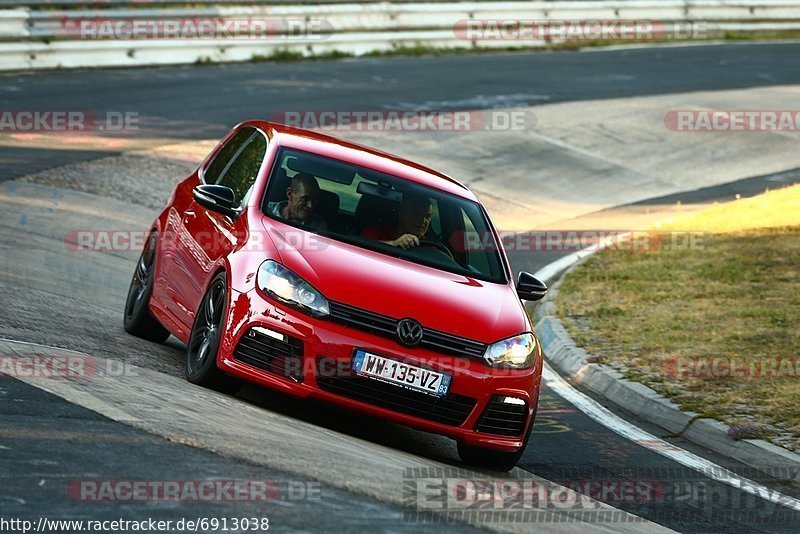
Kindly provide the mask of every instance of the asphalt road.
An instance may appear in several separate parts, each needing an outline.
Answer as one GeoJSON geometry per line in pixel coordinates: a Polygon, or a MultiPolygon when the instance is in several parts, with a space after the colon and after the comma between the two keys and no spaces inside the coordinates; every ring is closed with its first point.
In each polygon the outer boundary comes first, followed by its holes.
{"type": "MultiPolygon", "coordinates": [[[[607,51],[493,54],[461,56],[358,59],[288,63],[263,63],[69,72],[41,72],[0,74],[0,101],[5,110],[89,110],[101,116],[107,112],[138,112],[140,130],[128,134],[144,143],[147,138],[204,139],[220,137],[239,121],[255,118],[268,118],[287,110],[475,109],[532,105],[546,103],[787,84],[800,82],[800,44],[744,44],[712,46],[644,48],[607,51]]],[[[80,161],[115,152],[115,148],[83,141],[45,148],[31,148],[20,142],[2,150],[0,181],[72,161],[80,161]]]]}
{"type": "MultiPolygon", "coordinates": [[[[137,110],[143,120],[134,140],[147,143],[154,139],[204,139],[221,135],[240,120],[290,109],[384,109],[407,108],[452,109],[513,106],[550,102],[793,83],[800,81],[800,45],[781,44],[647,49],[583,53],[512,54],[429,58],[400,58],[276,64],[255,64],[202,67],[0,75],[0,94],[5,107],[13,109],[89,109],[95,112],[137,110]]],[[[1,447],[5,491],[0,499],[25,501],[5,510],[36,515],[47,510],[106,517],[112,513],[65,500],[62,490],[42,491],[32,466],[40,466],[50,477],[141,478],[197,478],[216,472],[233,479],[253,467],[181,445],[167,443],[96,416],[23,384],[11,380],[2,384],[4,401],[0,423],[0,444],[25,451],[24,456],[1,447]],[[62,431],[78,427],[83,435],[119,436],[114,439],[92,439],[90,450],[85,439],[62,431]],[[55,462],[50,445],[71,452],[55,462]]],[[[639,499],[613,504],[682,532],[792,532],[798,518],[784,516],[764,503],[684,469],[594,423],[546,389],[531,444],[519,466],[552,480],[652,480],[681,491],[650,502],[639,499]]],[[[182,347],[175,342],[159,347],[124,335],[120,326],[120,313],[131,262],[86,260],[78,255],[66,256],[53,249],[19,251],[8,248],[0,281],[0,335],[113,357],[181,376],[182,347]],[[102,271],[103,294],[93,294],[92,278],[102,271]]],[[[310,403],[286,403],[284,399],[248,387],[242,397],[263,408],[412,453],[454,462],[452,447],[420,433],[310,403]]],[[[117,153],[113,146],[29,147],[12,138],[0,152],[0,181],[74,161],[117,153]]],[[[332,489],[328,524],[349,528],[395,524],[398,510],[332,489]]],[[[279,517],[290,527],[312,529],[324,519],[296,508],[279,517]]],[[[2,232],[19,236],[44,229],[24,227],[16,217],[3,219],[2,232]]],[[[545,254],[525,257],[525,268],[536,269],[558,256],[545,254]]],[[[250,478],[286,479],[279,473],[256,470],[250,478]]],[[[733,469],[742,468],[717,457],[717,461],[733,469]]],[[[141,515],[143,510],[127,508],[124,513],[141,515]]],[[[131,213],[133,219],[147,216],[142,212],[131,213]]],[[[677,446],[692,446],[675,439],[677,446]]]]}
{"type": "MultiPolygon", "coordinates": [[[[4,379],[0,388],[0,442],[14,448],[3,447],[0,458],[0,515],[7,519],[12,517],[37,523],[40,517],[58,520],[143,521],[148,518],[176,523],[183,519],[196,520],[202,518],[233,521],[243,517],[269,521],[271,530],[282,532],[315,531],[335,517],[336,532],[362,532],[381,524],[391,524],[397,532],[433,532],[439,529],[438,525],[403,522],[403,507],[360,496],[356,498],[349,492],[309,479],[304,479],[183,444],[175,443],[134,429],[13,379],[4,379]],[[81,494],[80,484],[100,480],[141,481],[248,481],[257,489],[251,501],[236,499],[233,493],[222,493],[223,498],[215,501],[141,502],[95,500],[95,495],[102,495],[102,486],[90,486],[81,494]]],[[[478,531],[468,525],[449,525],[455,531],[478,531]]],[[[79,531],[74,528],[62,531],[79,531]]]]}

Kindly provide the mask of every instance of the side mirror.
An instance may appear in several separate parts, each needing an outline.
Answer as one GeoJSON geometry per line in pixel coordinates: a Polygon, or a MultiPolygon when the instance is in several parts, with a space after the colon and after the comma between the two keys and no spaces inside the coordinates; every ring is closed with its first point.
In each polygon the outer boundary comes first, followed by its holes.
{"type": "Polygon", "coordinates": [[[527,272],[521,271],[518,276],[516,287],[519,298],[523,300],[532,301],[536,301],[542,299],[545,295],[548,289],[546,284],[527,272]]]}
{"type": "Polygon", "coordinates": [[[238,212],[234,209],[235,203],[235,193],[231,188],[219,185],[202,184],[194,188],[193,193],[193,197],[197,203],[213,211],[229,216],[235,216],[238,212]]]}

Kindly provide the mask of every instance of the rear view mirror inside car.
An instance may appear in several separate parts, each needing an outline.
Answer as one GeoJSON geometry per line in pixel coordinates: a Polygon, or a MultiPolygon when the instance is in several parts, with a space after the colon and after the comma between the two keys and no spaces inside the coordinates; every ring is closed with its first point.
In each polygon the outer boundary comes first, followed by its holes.
{"type": "Polygon", "coordinates": [[[345,164],[340,164],[328,158],[318,158],[311,156],[305,156],[301,158],[296,157],[287,158],[286,166],[292,171],[308,173],[313,176],[348,185],[352,184],[355,177],[352,167],[345,164]]]}
{"type": "Polygon", "coordinates": [[[400,202],[402,198],[402,193],[394,189],[374,183],[366,182],[358,183],[357,192],[362,195],[366,195],[379,196],[393,201],[400,202]]]}

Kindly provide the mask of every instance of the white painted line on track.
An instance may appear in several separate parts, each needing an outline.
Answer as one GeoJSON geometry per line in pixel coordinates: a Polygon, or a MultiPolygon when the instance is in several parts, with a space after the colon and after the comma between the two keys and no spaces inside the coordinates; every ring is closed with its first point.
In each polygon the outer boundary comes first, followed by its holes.
{"type": "Polygon", "coordinates": [[[550,285],[552,280],[561,272],[565,270],[575,263],[583,258],[592,254],[598,249],[594,246],[582,250],[571,253],[547,265],[535,273],[534,276],[539,279],[550,285]]]}
{"type": "Polygon", "coordinates": [[[591,398],[571,386],[545,362],[543,373],[543,380],[552,390],[592,419],[617,434],[645,448],[694,470],[707,477],[768,501],[800,512],[800,500],[781,493],[731,471],[708,460],[658,438],[616,415],[591,398]]]}
{"type": "Polygon", "coordinates": [[[578,251],[573,252],[562,257],[546,265],[537,271],[534,276],[549,285],[559,274],[584,258],[593,254],[602,249],[624,240],[630,237],[631,232],[627,231],[623,232],[617,232],[602,238],[598,242],[578,251]]]}

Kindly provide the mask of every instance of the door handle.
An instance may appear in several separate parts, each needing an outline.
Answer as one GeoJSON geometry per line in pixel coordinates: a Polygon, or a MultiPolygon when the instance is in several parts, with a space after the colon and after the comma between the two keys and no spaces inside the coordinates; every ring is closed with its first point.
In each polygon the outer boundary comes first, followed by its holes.
{"type": "Polygon", "coordinates": [[[184,211],[184,216],[183,221],[186,222],[191,219],[193,219],[196,215],[194,211],[189,210],[185,212],[184,211]]]}

